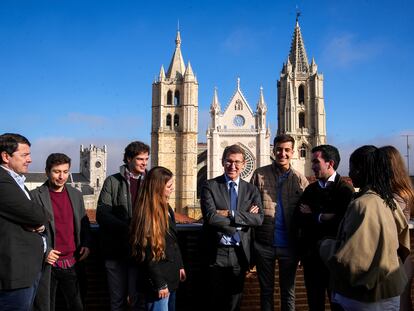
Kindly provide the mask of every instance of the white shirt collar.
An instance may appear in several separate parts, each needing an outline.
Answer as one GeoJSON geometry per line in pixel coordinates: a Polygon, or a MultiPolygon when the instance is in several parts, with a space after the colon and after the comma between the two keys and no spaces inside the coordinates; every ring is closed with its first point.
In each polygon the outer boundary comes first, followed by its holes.
{"type": "Polygon", "coordinates": [[[327,181],[318,180],[319,186],[322,188],[326,188],[329,183],[334,182],[337,174],[335,170],[334,173],[329,177],[327,181]]]}

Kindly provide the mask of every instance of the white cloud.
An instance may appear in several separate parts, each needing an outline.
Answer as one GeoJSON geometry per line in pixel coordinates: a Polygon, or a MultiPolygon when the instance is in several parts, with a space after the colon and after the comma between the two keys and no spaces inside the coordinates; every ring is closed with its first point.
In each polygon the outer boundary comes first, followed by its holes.
{"type": "Polygon", "coordinates": [[[73,123],[86,125],[89,127],[100,127],[110,121],[108,118],[102,116],[96,115],[91,115],[75,112],[70,112],[63,118],[62,122],[67,123],[67,122],[71,124],[73,123]]]}
{"type": "Polygon", "coordinates": [[[336,67],[346,67],[351,65],[369,60],[382,52],[384,45],[381,41],[374,39],[361,41],[355,34],[347,33],[342,35],[331,38],[326,45],[323,55],[327,62],[336,67]]]}
{"type": "MultiPolygon", "coordinates": [[[[91,144],[101,148],[106,144],[108,152],[107,159],[107,175],[117,172],[122,163],[124,149],[128,143],[136,139],[131,139],[123,138],[119,139],[107,138],[109,139],[101,138],[98,139],[94,138],[83,138],[79,140],[62,137],[49,137],[35,140],[31,142],[32,144],[31,150],[32,154],[32,163],[30,167],[31,172],[44,172],[45,163],[47,156],[52,153],[59,152],[67,154],[72,160],[72,172],[79,172],[80,145],[87,147],[91,144]]],[[[150,143],[148,142],[144,141],[146,143],[150,143]]]]}
{"type": "Polygon", "coordinates": [[[258,39],[263,36],[259,33],[254,33],[251,29],[245,28],[240,28],[230,32],[222,44],[222,47],[226,50],[235,55],[239,55],[242,51],[244,53],[248,50],[256,49],[260,40],[258,39]]]}

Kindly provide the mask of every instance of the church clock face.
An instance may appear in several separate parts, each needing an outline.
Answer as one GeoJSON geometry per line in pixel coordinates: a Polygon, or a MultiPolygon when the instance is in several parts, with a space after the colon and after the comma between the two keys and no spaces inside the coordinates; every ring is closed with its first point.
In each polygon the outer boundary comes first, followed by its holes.
{"type": "Polygon", "coordinates": [[[102,164],[100,163],[102,162],[97,161],[95,164],[96,169],[97,168],[100,168],[102,164]]]}
{"type": "Polygon", "coordinates": [[[240,127],[244,125],[245,124],[245,120],[243,116],[239,115],[236,115],[233,120],[234,125],[240,127]]]}

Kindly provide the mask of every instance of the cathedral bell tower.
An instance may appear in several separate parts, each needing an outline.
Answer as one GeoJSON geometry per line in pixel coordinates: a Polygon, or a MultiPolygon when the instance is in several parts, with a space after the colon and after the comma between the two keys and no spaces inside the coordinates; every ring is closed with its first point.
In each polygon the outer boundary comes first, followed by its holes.
{"type": "Polygon", "coordinates": [[[158,79],[152,84],[152,118],[151,141],[151,160],[152,166],[165,166],[173,172],[175,179],[175,192],[170,196],[169,204],[178,211],[183,212],[184,207],[194,206],[196,201],[197,179],[197,145],[198,123],[198,83],[189,61],[186,67],[181,52],[181,43],[180,32],[177,30],[175,51],[166,74],[162,65],[158,79]]]}
{"type": "Polygon", "coordinates": [[[295,138],[295,152],[291,163],[294,168],[301,172],[306,176],[312,176],[311,165],[311,149],[316,146],[322,144],[326,144],[326,119],[323,90],[323,75],[319,73],[314,58],[310,64],[309,63],[297,17],[290,52],[287,61],[283,66],[277,85],[278,93],[278,134],[288,134],[295,138]]]}

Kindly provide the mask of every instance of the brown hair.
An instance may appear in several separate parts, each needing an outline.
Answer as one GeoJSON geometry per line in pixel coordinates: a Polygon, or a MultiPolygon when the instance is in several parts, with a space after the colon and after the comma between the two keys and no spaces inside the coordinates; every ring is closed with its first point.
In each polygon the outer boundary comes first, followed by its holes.
{"type": "Polygon", "coordinates": [[[245,150],[240,146],[236,144],[234,144],[226,147],[223,152],[222,159],[223,164],[225,160],[229,154],[242,154],[243,158],[243,162],[244,161],[246,157],[245,154],[245,150]]]}
{"type": "Polygon", "coordinates": [[[133,141],[125,147],[124,154],[123,162],[126,164],[128,163],[128,159],[131,159],[138,155],[142,153],[148,153],[148,155],[150,151],[150,147],[146,144],[142,142],[138,141],[133,141]]]}
{"type": "Polygon", "coordinates": [[[274,142],[273,143],[275,149],[277,147],[275,146],[279,143],[291,142],[292,143],[292,147],[293,149],[295,145],[295,141],[293,137],[287,134],[279,134],[274,138],[274,142]]]}
{"type": "Polygon", "coordinates": [[[387,157],[390,163],[391,170],[390,175],[390,180],[392,191],[401,197],[407,205],[411,213],[414,213],[414,195],[413,186],[405,165],[404,161],[399,151],[395,147],[391,146],[385,146],[380,148],[381,152],[383,152],[387,157]]]}
{"type": "Polygon", "coordinates": [[[46,172],[50,172],[51,168],[54,166],[60,165],[63,164],[69,164],[69,168],[71,165],[71,160],[66,154],[60,153],[53,153],[49,155],[46,161],[46,169],[45,167],[46,172]]]}
{"type": "Polygon", "coordinates": [[[151,169],[146,176],[144,182],[142,191],[134,209],[131,225],[131,235],[130,239],[132,246],[132,254],[139,261],[143,261],[144,259],[158,261],[165,257],[165,237],[167,233],[169,225],[168,220],[168,205],[167,198],[164,197],[164,190],[167,183],[173,176],[171,171],[164,167],[159,166],[151,169]],[[146,258],[146,251],[150,249],[151,258],[146,258]]]}

